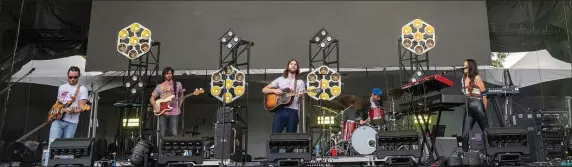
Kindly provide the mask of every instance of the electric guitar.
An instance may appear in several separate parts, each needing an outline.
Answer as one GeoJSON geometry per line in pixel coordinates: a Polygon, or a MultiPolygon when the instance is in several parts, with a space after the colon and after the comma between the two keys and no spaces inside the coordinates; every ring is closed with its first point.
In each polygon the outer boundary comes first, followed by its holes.
{"type": "Polygon", "coordinates": [[[294,92],[289,88],[284,88],[286,89],[281,89],[283,93],[279,95],[274,93],[269,93],[265,95],[264,102],[264,106],[266,110],[270,112],[274,112],[279,109],[283,107],[291,105],[296,95],[303,94],[310,92],[318,93],[319,91],[318,89],[308,90],[296,92],[294,92]]]}
{"type": "MultiPolygon", "coordinates": [[[[172,108],[170,105],[171,102],[175,95],[171,95],[165,98],[156,100],[155,103],[158,107],[159,105],[159,111],[154,110],[154,114],[157,116],[164,114],[166,112],[171,110],[172,108]]],[[[185,95],[185,96],[181,98],[184,99],[191,96],[195,96],[204,93],[204,89],[200,88],[198,89],[196,89],[193,93],[185,95]]]]}
{"type": "Polygon", "coordinates": [[[75,107],[69,107],[73,103],[68,103],[64,104],[59,101],[56,101],[56,102],[52,107],[48,113],[48,117],[46,121],[39,126],[32,130],[15,141],[15,142],[19,142],[25,139],[32,134],[36,132],[45,126],[54,121],[60,119],[62,119],[65,114],[66,113],[62,110],[66,108],[73,110],[80,108],[83,111],[89,110],[92,108],[88,105],[82,105],[75,107]]]}

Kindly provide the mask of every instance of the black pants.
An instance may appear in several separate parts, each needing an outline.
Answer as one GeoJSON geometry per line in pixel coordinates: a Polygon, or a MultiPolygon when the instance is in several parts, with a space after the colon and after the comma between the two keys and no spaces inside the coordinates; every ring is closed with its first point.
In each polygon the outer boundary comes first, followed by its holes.
{"type": "Polygon", "coordinates": [[[468,103],[466,107],[467,107],[468,111],[464,113],[463,130],[463,149],[468,152],[468,143],[470,138],[469,134],[473,127],[475,123],[478,123],[480,128],[484,132],[485,129],[488,128],[488,121],[487,116],[485,112],[485,108],[483,102],[481,98],[469,97],[467,97],[467,101],[468,103]],[[468,116],[467,118],[467,114],[468,112],[468,116]],[[467,123],[468,120],[468,125],[467,123]]]}
{"type": "Polygon", "coordinates": [[[159,125],[160,133],[162,137],[169,137],[178,136],[178,129],[179,115],[160,115],[159,118],[159,125]]]}

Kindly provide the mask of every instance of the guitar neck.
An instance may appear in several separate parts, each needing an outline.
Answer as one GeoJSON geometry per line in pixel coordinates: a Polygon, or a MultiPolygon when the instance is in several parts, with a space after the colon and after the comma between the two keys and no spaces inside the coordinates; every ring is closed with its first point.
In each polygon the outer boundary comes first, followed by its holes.
{"type": "Polygon", "coordinates": [[[29,132],[15,141],[15,142],[19,142],[25,139],[32,134],[36,132],[48,124],[54,121],[47,121],[45,122],[39,126],[29,132]]]}

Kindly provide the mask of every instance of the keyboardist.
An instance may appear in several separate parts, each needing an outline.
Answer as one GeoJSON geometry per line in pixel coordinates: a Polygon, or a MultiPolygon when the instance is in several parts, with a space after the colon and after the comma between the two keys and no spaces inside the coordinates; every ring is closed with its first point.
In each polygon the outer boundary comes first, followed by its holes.
{"type": "Polygon", "coordinates": [[[467,105],[466,107],[467,111],[464,115],[463,130],[463,150],[468,152],[468,144],[469,134],[473,127],[475,123],[478,123],[481,130],[488,128],[488,121],[487,116],[485,113],[487,102],[486,96],[481,95],[486,91],[484,83],[478,72],[477,64],[475,60],[467,59],[464,63],[464,73],[462,81],[462,91],[467,98],[467,105]]]}

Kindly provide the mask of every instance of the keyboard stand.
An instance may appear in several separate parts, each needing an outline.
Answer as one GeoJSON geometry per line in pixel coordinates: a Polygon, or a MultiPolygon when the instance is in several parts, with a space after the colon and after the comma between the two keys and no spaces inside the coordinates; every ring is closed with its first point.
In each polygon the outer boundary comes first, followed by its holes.
{"type": "Polygon", "coordinates": [[[503,117],[501,116],[501,112],[500,107],[498,103],[498,99],[497,97],[499,96],[489,96],[491,97],[486,97],[490,99],[493,105],[496,115],[497,118],[499,122],[499,126],[502,127],[508,127],[505,125],[505,121],[503,121],[503,117]]]}
{"type": "MultiPolygon", "coordinates": [[[[436,133],[431,133],[429,126],[430,122],[429,121],[431,117],[431,114],[432,110],[428,110],[426,105],[422,107],[418,108],[415,108],[411,102],[410,108],[413,116],[415,116],[415,120],[418,120],[417,123],[422,133],[422,136],[421,153],[423,153],[426,147],[429,149],[427,163],[429,159],[430,160],[433,160],[435,154],[435,157],[440,157],[438,152],[437,152],[435,143],[436,133]],[[423,118],[423,114],[427,114],[427,117],[423,118]],[[422,124],[418,122],[421,120],[422,124]]],[[[437,115],[437,120],[436,125],[438,126],[440,122],[440,120],[442,109],[439,109],[437,115]]],[[[423,97],[416,97],[419,98],[425,98],[423,97]]],[[[426,104],[428,103],[423,103],[426,104]]]]}

